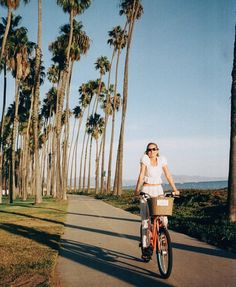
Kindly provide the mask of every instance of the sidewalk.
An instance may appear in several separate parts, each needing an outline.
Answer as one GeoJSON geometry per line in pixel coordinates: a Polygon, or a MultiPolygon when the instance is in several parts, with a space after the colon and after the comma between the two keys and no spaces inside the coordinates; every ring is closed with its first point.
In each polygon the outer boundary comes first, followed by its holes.
{"type": "Polygon", "coordinates": [[[228,252],[223,251],[184,235],[171,232],[171,236],[174,249],[174,257],[173,270],[171,276],[167,281],[160,278],[155,259],[148,263],[143,263],[140,258],[140,251],[138,247],[140,222],[138,216],[129,213],[98,200],[89,197],[81,196],[70,196],[65,233],[62,239],[60,254],[56,270],[58,278],[56,286],[60,287],[107,286],[118,287],[129,286],[178,286],[183,287],[187,286],[216,287],[221,286],[228,287],[232,287],[236,286],[236,255],[228,252]]]}

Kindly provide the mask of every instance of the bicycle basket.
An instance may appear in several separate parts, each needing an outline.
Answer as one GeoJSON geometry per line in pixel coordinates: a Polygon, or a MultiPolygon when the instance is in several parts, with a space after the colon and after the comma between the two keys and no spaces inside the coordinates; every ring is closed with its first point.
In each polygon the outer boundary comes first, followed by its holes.
{"type": "Polygon", "coordinates": [[[159,215],[172,215],[173,205],[174,198],[161,196],[157,196],[159,197],[148,198],[147,200],[149,209],[149,212],[150,216],[159,215]]]}

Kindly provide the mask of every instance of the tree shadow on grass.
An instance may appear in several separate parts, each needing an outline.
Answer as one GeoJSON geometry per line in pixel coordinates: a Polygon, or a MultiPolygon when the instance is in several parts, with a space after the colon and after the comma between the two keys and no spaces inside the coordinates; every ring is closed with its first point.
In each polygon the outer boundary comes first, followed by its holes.
{"type": "MultiPolygon", "coordinates": [[[[119,217],[104,216],[91,214],[83,213],[81,213],[69,212],[54,208],[52,208],[36,206],[33,204],[32,203],[28,204],[21,203],[19,204],[14,204],[14,206],[26,208],[41,209],[48,210],[52,210],[62,214],[69,214],[77,216],[85,216],[98,218],[111,219],[124,221],[133,222],[140,222],[140,220],[138,219],[127,218],[119,217]]],[[[0,212],[4,212],[5,211],[1,211],[0,209],[0,212]]]]}
{"type": "MultiPolygon", "coordinates": [[[[0,210],[0,213],[10,214],[24,217],[32,219],[38,220],[55,224],[58,224],[63,225],[68,228],[80,229],[80,230],[98,233],[100,234],[104,234],[109,236],[124,237],[129,239],[138,241],[140,237],[127,234],[112,232],[113,231],[104,230],[93,228],[86,227],[78,225],[69,224],[58,221],[52,219],[42,218],[34,216],[27,214],[17,212],[13,212],[0,210]]],[[[98,218],[101,216],[97,216],[98,218]]],[[[1,224],[0,227],[1,229],[1,224]]]]}
{"type": "Polygon", "coordinates": [[[59,250],[59,247],[60,235],[56,234],[49,233],[41,230],[37,230],[37,229],[21,225],[10,223],[1,223],[0,225],[0,229],[1,229],[8,232],[18,236],[30,239],[36,242],[47,246],[53,249],[54,250],[59,250]]]}

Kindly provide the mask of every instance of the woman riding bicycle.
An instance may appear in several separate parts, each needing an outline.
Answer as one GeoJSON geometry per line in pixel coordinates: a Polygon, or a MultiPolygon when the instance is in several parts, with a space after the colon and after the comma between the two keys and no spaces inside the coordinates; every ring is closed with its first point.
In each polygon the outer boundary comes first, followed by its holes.
{"type": "MultiPolygon", "coordinates": [[[[161,176],[164,172],[166,178],[170,185],[173,190],[173,195],[178,195],[180,194],[176,187],[168,167],[166,158],[163,156],[159,156],[159,149],[156,143],[148,143],[145,153],[141,159],[140,164],[141,164],[140,171],[135,191],[135,196],[139,196],[141,187],[142,187],[142,192],[149,194],[152,198],[164,194],[162,186],[162,181],[161,176]]],[[[149,222],[149,213],[148,206],[146,200],[142,199],[140,201],[140,211],[142,226],[142,239],[143,253],[143,257],[151,255],[152,251],[149,246],[150,246],[150,242],[148,242],[148,238],[147,234],[149,222]]],[[[168,220],[166,216],[162,218],[162,219],[165,226],[167,227],[168,220]]]]}

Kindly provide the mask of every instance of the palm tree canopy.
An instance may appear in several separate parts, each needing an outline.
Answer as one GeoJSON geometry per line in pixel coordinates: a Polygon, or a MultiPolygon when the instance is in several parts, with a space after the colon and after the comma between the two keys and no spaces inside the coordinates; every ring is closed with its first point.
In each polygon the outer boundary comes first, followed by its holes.
{"type": "Polygon", "coordinates": [[[81,96],[80,95],[79,101],[81,106],[85,109],[90,103],[92,99],[92,98],[96,92],[97,88],[98,88],[98,84],[94,81],[91,80],[86,83],[82,84],[79,88],[79,92],[81,96]]]}
{"type": "MultiPolygon", "coordinates": [[[[11,22],[9,30],[9,34],[12,34],[13,33],[15,28],[19,25],[22,18],[20,15],[15,16],[12,12],[11,17],[11,22]]],[[[1,42],[7,25],[7,18],[2,17],[2,23],[0,23],[0,36],[1,42]]]]}
{"type": "MultiPolygon", "coordinates": [[[[20,4],[20,0],[0,0],[0,5],[4,7],[10,8],[15,10],[16,9],[17,9],[20,4]]],[[[30,2],[30,0],[24,0],[22,1],[26,4],[30,2]]]]}
{"type": "MultiPolygon", "coordinates": [[[[66,61],[66,54],[68,46],[70,30],[70,24],[65,24],[67,25],[63,25],[60,29],[60,34],[54,42],[50,44],[49,49],[53,54],[53,56],[52,60],[58,64],[60,71],[64,68],[66,61]]],[[[73,21],[73,31],[72,42],[70,52],[70,57],[73,61],[76,60],[76,61],[80,60],[81,53],[82,54],[86,54],[90,46],[90,39],[82,29],[83,27],[82,22],[74,20],[73,21]]]]}
{"type": "Polygon", "coordinates": [[[95,113],[95,114],[90,116],[86,124],[87,131],[96,141],[103,132],[105,124],[105,122],[104,118],[99,115],[100,114],[95,113]]]}
{"type": "Polygon", "coordinates": [[[78,119],[79,118],[81,118],[82,114],[82,110],[80,106],[76,106],[73,110],[74,117],[78,119]]]}
{"type": "Polygon", "coordinates": [[[48,69],[47,73],[47,77],[50,82],[54,84],[58,83],[59,79],[59,69],[58,65],[52,64],[48,69]]]}
{"type": "MultiPolygon", "coordinates": [[[[15,30],[18,26],[19,25],[22,18],[22,17],[18,15],[19,16],[13,16],[15,15],[11,14],[11,20],[8,34],[8,38],[12,36],[14,36],[15,30]]],[[[7,18],[2,17],[2,23],[0,23],[0,51],[1,49],[3,44],[3,40],[7,24],[7,18]]],[[[0,68],[0,73],[3,67],[3,62],[5,61],[2,61],[0,68]]],[[[9,40],[10,39],[7,39],[7,43],[9,40]]]]}
{"type": "Polygon", "coordinates": [[[125,14],[127,18],[128,22],[130,22],[133,16],[134,11],[137,11],[137,14],[136,19],[138,19],[142,16],[143,12],[143,7],[140,0],[121,0],[120,9],[120,15],[121,15],[125,14]]]}
{"type": "Polygon", "coordinates": [[[122,49],[126,46],[127,38],[127,32],[124,30],[122,30],[121,26],[117,26],[112,29],[112,30],[108,32],[109,37],[110,37],[107,42],[110,46],[114,46],[115,50],[122,49]]]}
{"type": "Polygon", "coordinates": [[[56,113],[57,94],[57,89],[54,87],[52,87],[48,92],[46,95],[46,97],[43,101],[43,105],[41,110],[41,114],[45,119],[49,119],[47,118],[52,117],[53,113],[56,113]]]}
{"type": "Polygon", "coordinates": [[[24,27],[20,27],[14,31],[14,33],[9,34],[9,35],[6,46],[6,61],[8,68],[10,68],[14,77],[16,77],[19,79],[25,79],[26,77],[30,72],[30,66],[29,57],[32,53],[34,48],[35,48],[35,43],[29,41],[28,38],[27,34],[28,30],[24,27]]]}
{"type": "Polygon", "coordinates": [[[57,0],[57,4],[62,7],[64,12],[68,13],[72,13],[73,17],[79,14],[81,14],[90,6],[91,2],[91,0],[57,0]]]}
{"type": "MultiPolygon", "coordinates": [[[[81,21],[76,21],[74,18],[73,23],[73,34],[71,47],[70,54],[71,59],[76,61],[80,60],[80,55],[82,54],[86,54],[88,50],[90,47],[90,39],[83,30],[83,26],[81,21]]],[[[67,49],[69,38],[70,30],[71,28],[69,24],[65,24],[67,25],[63,25],[60,29],[60,33],[65,36],[65,46],[66,44],[65,50],[67,49]]]]}
{"type": "Polygon", "coordinates": [[[100,74],[103,75],[110,70],[110,63],[107,57],[106,56],[103,56],[99,57],[95,63],[95,69],[98,70],[99,70],[100,74]]]}

